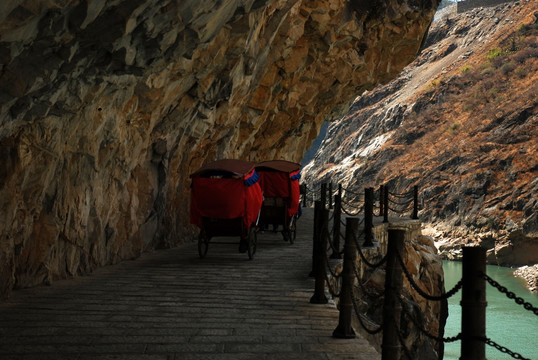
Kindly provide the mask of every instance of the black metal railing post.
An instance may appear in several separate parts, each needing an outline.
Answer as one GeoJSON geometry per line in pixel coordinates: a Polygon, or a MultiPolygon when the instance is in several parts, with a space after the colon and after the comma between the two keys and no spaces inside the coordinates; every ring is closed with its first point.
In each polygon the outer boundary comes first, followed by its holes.
{"type": "Polygon", "coordinates": [[[383,198],[384,192],[384,186],[382,185],[380,185],[379,190],[379,205],[380,207],[379,212],[379,216],[383,216],[384,212],[384,202],[383,198]]]}
{"type": "Polygon", "coordinates": [[[364,216],[364,233],[365,239],[362,247],[373,247],[373,209],[374,195],[373,188],[365,188],[364,216]]]}
{"type": "Polygon", "coordinates": [[[414,219],[418,219],[418,186],[415,185],[413,188],[413,212],[411,218],[414,219]]]}
{"type": "Polygon", "coordinates": [[[357,335],[352,327],[353,295],[352,295],[354,279],[354,268],[356,261],[356,252],[357,254],[356,243],[354,237],[357,236],[358,232],[359,219],[347,217],[346,220],[346,227],[344,249],[344,257],[342,273],[342,283],[340,295],[339,312],[339,322],[333,333],[333,337],[340,338],[353,338],[357,335]]]}
{"type": "Polygon", "coordinates": [[[341,226],[340,228],[341,222],[341,198],[338,194],[334,196],[333,224],[333,237],[332,235],[333,243],[333,251],[330,257],[332,259],[341,259],[340,250],[340,232],[341,226]]]}
{"type": "Polygon", "coordinates": [[[307,206],[307,188],[306,184],[302,184],[301,186],[300,184],[300,192],[303,196],[303,207],[306,208],[307,206]]]}
{"type": "Polygon", "coordinates": [[[329,233],[328,230],[328,219],[329,211],[323,207],[319,211],[318,217],[320,224],[318,231],[315,260],[314,272],[315,280],[315,286],[314,293],[310,300],[310,303],[317,304],[325,304],[329,302],[325,294],[325,284],[327,260],[326,250],[327,248],[327,241],[329,233]]]}
{"type": "Polygon", "coordinates": [[[319,200],[314,201],[314,218],[313,231],[312,262],[312,266],[310,274],[309,272],[309,277],[314,277],[316,273],[316,261],[318,241],[317,239],[319,235],[320,229],[320,214],[322,207],[320,199],[319,200]]]}
{"type": "Polygon", "coordinates": [[[331,181],[328,185],[328,207],[329,209],[333,209],[333,194],[332,183],[331,181]]]}
{"type": "Polygon", "coordinates": [[[486,249],[479,247],[463,247],[462,278],[462,298],[461,302],[462,314],[461,312],[462,324],[461,355],[460,360],[485,360],[485,342],[479,339],[485,339],[486,335],[486,282],[482,275],[486,273],[486,249]]]}
{"type": "Polygon", "coordinates": [[[325,210],[327,207],[327,183],[322,183],[320,189],[320,198],[322,205],[322,206],[325,210]]]}
{"type": "Polygon", "coordinates": [[[383,326],[382,349],[382,360],[399,360],[401,348],[399,339],[400,325],[401,304],[398,297],[401,291],[403,281],[402,274],[402,270],[397,256],[403,256],[405,231],[389,229],[388,234],[387,262],[386,266],[385,289],[383,308],[383,326]]]}
{"type": "Polygon", "coordinates": [[[384,223],[388,223],[388,213],[389,207],[388,205],[389,201],[389,197],[388,186],[385,185],[384,188],[384,198],[383,196],[384,203],[383,222],[384,223]]]}

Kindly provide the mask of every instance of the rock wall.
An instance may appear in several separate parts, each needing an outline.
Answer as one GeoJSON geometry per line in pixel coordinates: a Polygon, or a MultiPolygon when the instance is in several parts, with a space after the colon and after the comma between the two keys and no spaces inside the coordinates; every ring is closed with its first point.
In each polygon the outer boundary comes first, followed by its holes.
{"type": "Polygon", "coordinates": [[[13,288],[51,282],[55,278],[90,272],[95,267],[135,257],[156,247],[169,247],[186,240],[193,229],[188,226],[189,175],[206,161],[227,157],[255,160],[278,158],[299,161],[325,120],[340,116],[358,93],[393,78],[415,56],[439,2],[435,0],[382,1],[342,0],[113,0],[16,0],[0,2],[0,247],[0,294],[5,295],[13,288]]]}
{"type": "MultiPolygon", "coordinates": [[[[536,45],[538,37],[538,3],[534,1],[520,1],[491,8],[475,9],[464,14],[445,13],[445,17],[433,23],[421,54],[392,81],[360,96],[346,116],[330,124],[326,136],[313,160],[303,170],[303,180],[313,188],[320,182],[336,182],[355,193],[362,193],[364,187],[387,185],[390,191],[399,194],[408,192],[415,185],[419,187],[419,218],[430,225],[424,234],[435,237],[442,257],[460,259],[462,246],[477,245],[490,249],[488,259],[493,264],[517,266],[537,264],[538,260],[538,151],[538,104],[536,94],[538,90],[538,51],[536,45]]],[[[390,216],[398,215],[391,211],[390,216]]]]}
{"type": "Polygon", "coordinates": [[[498,5],[504,3],[513,1],[515,0],[467,0],[465,1],[461,1],[457,2],[457,12],[459,13],[463,12],[479,7],[489,7],[498,5]]]}

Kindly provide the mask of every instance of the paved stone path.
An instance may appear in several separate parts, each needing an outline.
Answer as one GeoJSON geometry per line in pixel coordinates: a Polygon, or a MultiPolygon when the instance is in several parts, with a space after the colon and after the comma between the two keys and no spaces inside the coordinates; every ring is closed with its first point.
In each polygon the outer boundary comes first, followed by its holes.
{"type": "Polygon", "coordinates": [[[196,244],[188,244],[175,249],[153,252],[138,259],[99,269],[89,276],[56,282],[52,285],[16,291],[9,300],[0,303],[0,359],[56,359],[141,359],[145,360],[164,359],[184,360],[197,359],[257,359],[379,359],[380,355],[362,338],[350,339],[333,339],[331,335],[338,322],[338,313],[333,303],[322,305],[309,304],[315,282],[307,276],[311,267],[312,209],[306,209],[305,216],[298,221],[298,236],[294,246],[284,242],[280,233],[265,232],[258,235],[258,249],[253,260],[237,251],[238,238],[233,245],[216,245],[221,239],[212,239],[206,258],[199,259],[196,244]]]}

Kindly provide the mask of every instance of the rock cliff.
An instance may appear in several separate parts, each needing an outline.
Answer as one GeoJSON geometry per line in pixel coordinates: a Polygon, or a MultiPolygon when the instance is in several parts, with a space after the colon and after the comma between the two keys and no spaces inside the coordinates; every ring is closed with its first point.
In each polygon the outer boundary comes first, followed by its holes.
{"type": "Polygon", "coordinates": [[[490,249],[488,261],[504,265],[538,264],[538,151],[538,55],[538,6],[536,1],[520,1],[489,8],[479,8],[457,15],[454,6],[443,13],[431,26],[425,48],[414,62],[404,69],[398,78],[359,97],[348,114],[329,126],[327,135],[315,157],[305,168],[306,182],[313,183],[328,181],[339,182],[357,192],[366,186],[378,186],[384,183],[395,193],[405,193],[414,185],[419,185],[420,217],[427,224],[425,233],[436,237],[442,256],[459,259],[461,246],[467,244],[478,244],[490,249]]]}
{"type": "Polygon", "coordinates": [[[172,246],[188,238],[189,174],[206,161],[229,157],[257,160],[277,158],[299,161],[325,121],[342,116],[356,95],[392,78],[415,57],[439,0],[375,1],[351,0],[113,0],[15,0],[0,2],[0,202],[0,295],[7,295],[12,288],[48,283],[56,278],[87,273],[99,266],[129,259],[154,248],[172,246]]]}

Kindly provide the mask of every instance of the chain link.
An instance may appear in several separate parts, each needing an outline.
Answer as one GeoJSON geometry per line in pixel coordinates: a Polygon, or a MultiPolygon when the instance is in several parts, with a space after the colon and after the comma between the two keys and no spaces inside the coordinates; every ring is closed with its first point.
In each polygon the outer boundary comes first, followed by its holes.
{"type": "Polygon", "coordinates": [[[501,285],[496,281],[487,275],[488,274],[481,273],[481,276],[491,285],[502,293],[504,293],[509,299],[513,299],[518,305],[523,305],[523,307],[527,310],[531,311],[536,315],[538,315],[538,308],[534,307],[532,304],[525,302],[525,300],[521,298],[516,296],[515,293],[511,292],[505,287],[501,285]]]}
{"type": "Polygon", "coordinates": [[[413,190],[412,190],[405,193],[399,194],[390,192],[389,190],[388,194],[391,196],[399,198],[405,198],[413,195],[413,190]]]}
{"type": "MultiPolygon", "coordinates": [[[[328,246],[327,250],[331,249],[333,252],[333,254],[337,254],[341,255],[344,253],[344,249],[340,250],[336,249],[334,245],[334,238],[333,234],[330,234],[328,230],[329,229],[326,229],[328,238],[328,242],[329,248],[328,246]]],[[[340,232],[339,234],[339,239],[343,239],[344,238],[342,234],[340,232]]]]}
{"type": "Polygon", "coordinates": [[[345,205],[349,207],[358,209],[363,207],[361,205],[357,205],[352,202],[354,200],[341,199],[341,204],[345,205]]]}
{"type": "Polygon", "coordinates": [[[362,283],[360,274],[359,274],[355,265],[354,263],[352,267],[356,278],[357,278],[357,282],[362,292],[367,296],[371,298],[380,298],[385,295],[383,294],[385,293],[379,293],[381,294],[374,295],[364,287],[363,283],[362,283]]]}
{"type": "Polygon", "coordinates": [[[387,260],[387,253],[378,263],[374,264],[369,262],[366,258],[361,249],[361,247],[358,242],[358,238],[355,233],[353,235],[353,239],[356,245],[359,254],[364,263],[368,266],[372,268],[377,268],[384,264],[387,260]]]}
{"type": "Polygon", "coordinates": [[[324,221],[323,220],[321,232],[320,236],[325,237],[327,241],[328,248],[325,249],[325,257],[323,273],[324,275],[329,292],[334,299],[340,296],[340,292],[337,293],[335,289],[332,288],[328,277],[327,270],[328,269],[331,275],[335,279],[342,277],[342,273],[337,275],[332,269],[329,262],[328,254],[327,249],[330,248],[334,250],[332,237],[328,230],[328,222],[324,221]]]}
{"type": "Polygon", "coordinates": [[[440,342],[449,343],[454,342],[460,340],[462,335],[460,331],[456,336],[450,337],[441,337],[434,335],[429,332],[423,327],[420,324],[409,312],[405,310],[405,305],[403,301],[399,296],[398,298],[402,306],[402,310],[404,314],[423,334],[432,339],[440,342]]]}
{"type": "Polygon", "coordinates": [[[342,212],[349,216],[354,217],[352,216],[356,216],[362,211],[360,210],[356,211],[358,212],[353,213],[349,212],[342,206],[341,208],[342,212]]]}
{"type": "Polygon", "coordinates": [[[398,214],[402,214],[409,210],[410,207],[408,206],[405,208],[401,210],[398,210],[393,208],[389,206],[388,205],[388,209],[393,212],[398,214]]]}
{"type": "Polygon", "coordinates": [[[396,201],[389,198],[388,197],[388,201],[393,204],[398,205],[402,205],[407,206],[413,202],[415,200],[413,199],[408,199],[407,201],[401,202],[396,201]]]}
{"type": "Polygon", "coordinates": [[[505,347],[498,344],[489,338],[485,337],[477,337],[474,339],[476,339],[485,343],[488,345],[493,347],[499,351],[506,354],[510,355],[512,358],[522,360],[532,360],[530,359],[525,357],[518,353],[512,351],[505,347]]]}
{"type": "MultiPolygon", "coordinates": [[[[332,235],[329,235],[328,238],[328,246],[326,250],[332,250],[333,254],[334,253],[340,254],[341,251],[335,248],[334,244],[334,240],[332,235]]],[[[340,239],[341,237],[341,233],[339,238],[340,239]]],[[[343,253],[343,250],[342,251],[343,253]]]]}
{"type": "MultiPolygon", "coordinates": [[[[364,323],[362,317],[365,316],[361,314],[358,308],[355,297],[353,291],[351,291],[351,297],[354,310],[357,317],[361,326],[368,334],[373,335],[377,334],[383,330],[383,324],[379,325],[377,329],[373,330],[370,330],[364,323]]],[[[370,321],[372,320],[367,320],[370,321]]]]}
{"type": "MultiPolygon", "coordinates": [[[[338,278],[342,276],[342,274],[341,273],[337,275],[334,273],[329,264],[328,249],[332,249],[334,253],[335,252],[335,248],[334,248],[332,236],[328,230],[328,223],[325,221],[322,222],[322,227],[320,236],[325,237],[327,242],[327,246],[324,252],[325,256],[325,259],[326,269],[328,269],[332,276],[337,279],[338,278]]],[[[324,274],[326,279],[329,284],[328,279],[327,272],[328,271],[324,270],[324,274]]],[[[334,294],[330,291],[332,296],[334,294]]]]}
{"type": "Polygon", "coordinates": [[[461,288],[463,283],[462,279],[448,292],[444,294],[439,296],[435,296],[428,294],[421,289],[413,280],[411,275],[408,271],[403,261],[400,253],[396,252],[397,257],[403,271],[406,277],[413,288],[418,294],[425,298],[429,300],[436,301],[444,300],[449,298],[458,292],[461,288]]]}
{"type": "Polygon", "coordinates": [[[347,194],[348,193],[349,193],[356,196],[361,197],[359,196],[364,196],[364,193],[358,193],[349,189],[350,188],[344,188],[343,187],[342,192],[347,194]]]}

